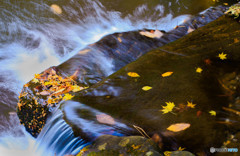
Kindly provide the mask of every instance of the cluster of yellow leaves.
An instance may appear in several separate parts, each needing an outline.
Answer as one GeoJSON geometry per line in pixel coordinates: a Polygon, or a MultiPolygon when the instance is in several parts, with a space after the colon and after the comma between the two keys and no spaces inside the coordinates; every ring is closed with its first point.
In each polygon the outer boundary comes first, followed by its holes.
{"type": "Polygon", "coordinates": [[[172,111],[175,106],[176,105],[172,102],[166,102],[167,105],[165,106],[161,106],[164,108],[161,110],[163,113],[164,114],[171,112],[172,112],[172,111]]]}
{"type": "MultiPolygon", "coordinates": [[[[43,96],[45,97],[40,99],[46,99],[44,103],[48,105],[54,106],[56,104],[62,101],[63,100],[69,100],[75,97],[68,92],[77,92],[87,88],[88,87],[82,87],[77,85],[77,83],[74,79],[74,78],[77,74],[78,70],[72,75],[74,76],[67,77],[63,77],[57,74],[57,73],[52,67],[51,69],[47,70],[41,74],[35,74],[35,76],[28,84],[24,85],[24,87],[28,87],[31,83],[35,84],[34,92],[37,94],[30,98],[34,98],[38,96],[43,96]]],[[[19,97],[27,96],[25,95],[28,93],[23,92],[21,92],[19,97]]],[[[23,104],[19,104],[20,107],[23,104]]],[[[37,105],[37,100],[36,103],[37,105]]]]}

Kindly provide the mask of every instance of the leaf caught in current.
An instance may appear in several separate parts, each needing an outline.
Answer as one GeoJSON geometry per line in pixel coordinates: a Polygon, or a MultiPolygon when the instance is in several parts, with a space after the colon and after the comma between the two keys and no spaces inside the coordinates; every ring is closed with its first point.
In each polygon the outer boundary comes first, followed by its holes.
{"type": "Polygon", "coordinates": [[[61,14],[62,13],[62,9],[60,8],[61,7],[55,4],[52,4],[51,7],[51,11],[55,14],[61,14]]]}
{"type": "Polygon", "coordinates": [[[172,75],[174,73],[172,72],[166,72],[162,74],[162,77],[167,77],[172,75]]]}
{"type": "Polygon", "coordinates": [[[167,130],[174,132],[177,132],[182,131],[190,127],[190,124],[188,123],[176,123],[178,124],[173,124],[168,127],[167,130]]]}

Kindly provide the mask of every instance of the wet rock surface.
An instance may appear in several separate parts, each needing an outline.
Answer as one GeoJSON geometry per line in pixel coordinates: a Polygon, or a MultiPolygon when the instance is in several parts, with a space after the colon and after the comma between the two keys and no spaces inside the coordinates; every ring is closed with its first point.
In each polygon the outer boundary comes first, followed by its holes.
{"type": "MultiPolygon", "coordinates": [[[[82,92],[78,92],[72,100],[64,103],[63,108],[74,104],[75,113],[85,119],[97,117],[94,113],[90,111],[84,117],[80,110],[83,105],[96,109],[111,117],[111,119],[123,123],[132,128],[136,125],[141,128],[151,137],[156,133],[162,137],[163,143],[162,147],[164,151],[172,151],[182,147],[195,154],[203,154],[210,155],[209,147],[221,147],[224,143],[230,134],[239,132],[239,121],[240,123],[238,104],[234,101],[237,101],[239,92],[239,83],[238,81],[240,57],[239,53],[240,47],[240,43],[238,39],[240,34],[240,24],[235,20],[227,16],[223,16],[217,20],[178,40],[160,48],[149,52],[135,62],[131,63],[112,75],[82,92]],[[168,130],[170,126],[177,123],[186,123],[191,124],[189,128],[178,131],[168,130]],[[129,76],[128,72],[135,72],[140,76],[129,76]],[[172,74],[167,76],[162,75],[167,72],[172,72],[172,74]],[[222,57],[221,53],[226,54],[226,59],[222,57]],[[173,105],[168,107],[168,103],[173,103],[173,105]],[[148,86],[146,90],[142,88],[148,86]],[[162,110],[167,108],[167,112],[162,110]],[[172,53],[166,53],[167,50],[172,53]]],[[[70,116],[65,119],[73,128],[76,133],[81,129],[81,122],[74,122],[70,116]]],[[[116,130],[118,129],[113,122],[107,122],[103,123],[99,122],[99,124],[112,126],[116,130]]],[[[125,130],[132,135],[139,135],[139,130],[125,130]]],[[[65,108],[64,112],[67,116],[69,110],[65,108]]],[[[80,131],[90,138],[93,136],[80,131]]]]}
{"type": "Polygon", "coordinates": [[[103,135],[95,140],[90,146],[86,147],[86,151],[81,153],[83,154],[81,155],[110,155],[114,156],[114,155],[118,156],[120,155],[125,156],[129,155],[150,156],[163,156],[159,148],[151,139],[147,139],[141,136],[140,136],[118,137],[110,135],[103,135]]]}
{"type": "MultiPolygon", "coordinates": [[[[131,62],[134,61],[148,51],[173,41],[216,19],[222,15],[226,8],[224,7],[217,7],[215,8],[211,8],[203,13],[180,25],[170,32],[163,32],[156,30],[142,30],[130,32],[113,34],[103,38],[98,42],[87,47],[59,66],[50,68],[41,74],[45,74],[48,71],[54,70],[60,77],[67,78],[74,76],[74,82],[81,87],[87,87],[95,84],[119,69],[131,62]],[[150,33],[160,34],[161,37],[151,37],[140,34],[144,32],[150,33]]],[[[70,93],[70,97],[76,94],[66,84],[64,92],[57,90],[53,91],[59,91],[61,98],[57,97],[53,97],[51,101],[49,101],[49,93],[51,96],[53,92],[46,89],[42,90],[45,86],[50,87],[47,89],[56,88],[50,85],[40,85],[34,82],[40,80],[35,78],[24,86],[19,98],[19,102],[17,111],[21,122],[32,135],[36,137],[39,133],[44,125],[52,109],[56,107],[66,94],[70,93]]],[[[118,96],[118,91],[116,92],[114,87],[109,87],[106,92],[112,92],[114,96],[118,96]]],[[[162,49],[163,53],[175,54],[175,52],[162,49]]],[[[102,92],[102,96],[106,93],[102,92]]]]}

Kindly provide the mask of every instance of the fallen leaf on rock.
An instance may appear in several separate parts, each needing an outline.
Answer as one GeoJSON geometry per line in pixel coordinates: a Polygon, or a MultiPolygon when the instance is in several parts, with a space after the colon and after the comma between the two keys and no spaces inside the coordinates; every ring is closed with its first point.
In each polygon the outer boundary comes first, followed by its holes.
{"type": "Polygon", "coordinates": [[[187,107],[194,108],[195,108],[196,104],[194,104],[191,102],[187,102],[187,107]]]}
{"type": "Polygon", "coordinates": [[[124,139],[119,142],[119,146],[124,147],[130,142],[130,139],[124,139]]]}
{"type": "Polygon", "coordinates": [[[149,151],[144,155],[148,156],[152,156],[153,154],[153,152],[151,151],[149,151]]]}
{"type": "Polygon", "coordinates": [[[133,77],[140,77],[140,75],[138,73],[134,72],[128,72],[128,76],[133,77]]]}
{"type": "Polygon", "coordinates": [[[142,145],[136,145],[135,147],[134,143],[131,147],[133,148],[133,150],[139,149],[141,146],[142,145]]]}
{"type": "Polygon", "coordinates": [[[224,54],[223,52],[217,56],[222,60],[228,59],[227,58],[227,54],[224,54]]]}
{"type": "Polygon", "coordinates": [[[164,154],[164,156],[171,156],[171,153],[173,153],[169,151],[165,151],[164,154]]]}
{"type": "Polygon", "coordinates": [[[211,110],[211,111],[208,112],[213,116],[216,116],[216,111],[211,110]]]}
{"type": "Polygon", "coordinates": [[[63,100],[67,100],[65,101],[72,99],[74,96],[68,93],[64,95],[66,96],[63,97],[63,100]]]}
{"type": "Polygon", "coordinates": [[[203,71],[202,68],[198,67],[196,70],[197,73],[201,73],[203,71]]]}
{"type": "Polygon", "coordinates": [[[84,89],[84,87],[81,87],[77,85],[73,85],[75,86],[71,86],[73,87],[72,91],[75,92],[76,92],[80,91],[84,89]]]}
{"type": "Polygon", "coordinates": [[[33,83],[38,83],[40,81],[38,79],[34,78],[32,80],[33,83]]]}
{"type": "Polygon", "coordinates": [[[41,93],[40,91],[40,95],[46,96],[51,94],[47,91],[42,91],[41,93]]]}
{"type": "Polygon", "coordinates": [[[165,106],[161,106],[164,108],[160,111],[164,112],[162,113],[165,114],[172,111],[172,110],[175,106],[176,105],[172,102],[166,102],[167,105],[165,106]]]}
{"type": "Polygon", "coordinates": [[[153,88],[149,86],[145,86],[141,88],[143,89],[141,90],[147,91],[152,89],[153,88]]]}
{"type": "Polygon", "coordinates": [[[62,9],[60,8],[61,7],[55,4],[52,4],[51,7],[51,11],[55,14],[61,14],[62,13],[62,9]]]}
{"type": "Polygon", "coordinates": [[[115,123],[114,117],[113,119],[110,115],[104,114],[98,114],[100,115],[96,115],[96,117],[97,121],[101,123],[106,124],[114,125],[115,123]]]}
{"type": "Polygon", "coordinates": [[[162,74],[162,77],[167,77],[172,75],[174,73],[172,72],[166,72],[162,74]]]}
{"type": "Polygon", "coordinates": [[[178,124],[173,124],[168,127],[167,130],[174,132],[177,132],[182,131],[190,127],[190,124],[188,123],[176,123],[178,124]]]}
{"type": "Polygon", "coordinates": [[[98,145],[98,150],[105,150],[106,148],[107,143],[105,143],[103,144],[99,146],[98,145]]]}
{"type": "Polygon", "coordinates": [[[58,90],[55,92],[51,94],[53,95],[58,95],[63,94],[63,91],[67,88],[63,88],[58,90]]]}

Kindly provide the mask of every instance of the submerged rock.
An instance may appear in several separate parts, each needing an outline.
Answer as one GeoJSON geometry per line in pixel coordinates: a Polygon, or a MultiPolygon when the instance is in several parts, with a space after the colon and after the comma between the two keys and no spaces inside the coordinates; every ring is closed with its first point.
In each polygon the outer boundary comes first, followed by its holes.
{"type": "Polygon", "coordinates": [[[158,147],[151,139],[147,139],[141,136],[140,136],[118,137],[110,135],[103,135],[98,138],[89,146],[79,153],[83,155],[107,155],[112,156],[116,155],[117,156],[121,155],[125,156],[129,155],[148,156],[159,156],[163,155],[158,147]]]}

